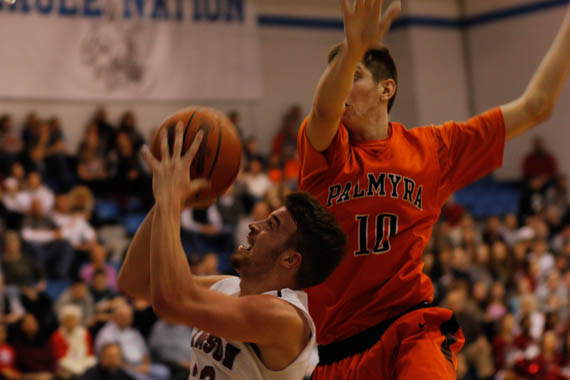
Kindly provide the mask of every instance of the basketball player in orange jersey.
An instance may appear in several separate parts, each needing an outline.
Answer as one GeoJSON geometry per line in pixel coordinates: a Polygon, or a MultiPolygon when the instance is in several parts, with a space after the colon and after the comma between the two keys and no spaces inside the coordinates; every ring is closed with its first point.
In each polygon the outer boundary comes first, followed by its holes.
{"type": "Polygon", "coordinates": [[[292,193],[285,200],[285,206],[276,210],[267,219],[250,224],[247,247],[241,246],[230,259],[240,276],[215,276],[197,277],[192,275],[180,241],[180,217],[185,201],[204,189],[204,181],[189,179],[191,162],[199,147],[203,134],[199,132],[188,151],[181,157],[184,128],[180,122],[176,128],[174,146],[170,157],[165,128],[160,137],[162,159],[159,163],[148,150],[143,150],[143,158],[152,169],[155,204],[139,228],[129,248],[119,276],[119,286],[128,295],[149,300],[159,316],[170,321],[194,327],[191,340],[190,379],[230,380],[301,380],[309,368],[309,358],[316,345],[315,328],[307,309],[305,292],[292,290],[314,285],[324,280],[340,261],[345,252],[346,236],[333,216],[308,193],[292,193]]]}
{"type": "Polygon", "coordinates": [[[298,138],[300,164],[299,185],[301,191],[309,191],[336,216],[349,238],[347,255],[341,264],[325,282],[309,289],[309,310],[316,323],[320,360],[312,378],[319,379],[455,379],[456,354],[465,342],[460,328],[451,311],[429,306],[434,297],[430,279],[422,273],[422,254],[445,201],[452,193],[501,166],[505,141],[521,134],[548,118],[563,87],[570,68],[570,10],[566,15],[560,31],[524,93],[516,100],[476,116],[465,122],[454,122],[408,130],[403,125],[389,121],[388,114],[398,89],[396,68],[387,49],[378,44],[401,8],[399,2],[392,3],[382,15],[383,0],[341,0],[346,39],[331,52],[328,66],[317,87],[311,114],[302,124],[298,138]]]}

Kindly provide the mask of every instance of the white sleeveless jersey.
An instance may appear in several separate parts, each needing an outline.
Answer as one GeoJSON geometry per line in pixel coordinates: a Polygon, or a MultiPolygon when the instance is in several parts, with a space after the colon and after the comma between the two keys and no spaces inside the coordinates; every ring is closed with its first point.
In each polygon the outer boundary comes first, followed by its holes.
{"type": "MultiPolygon", "coordinates": [[[[309,368],[311,354],[316,347],[316,342],[315,338],[316,332],[315,326],[308,312],[307,299],[307,293],[300,291],[294,291],[290,289],[281,289],[283,290],[264,293],[277,296],[290,303],[300,310],[310,324],[311,336],[308,343],[296,359],[286,368],[280,371],[273,371],[267,368],[259,358],[251,344],[220,338],[201,330],[193,329],[191,341],[191,363],[189,380],[197,379],[212,380],[301,380],[309,368]]],[[[212,285],[211,289],[237,298],[240,294],[240,277],[235,277],[222,280],[212,285]]]]}

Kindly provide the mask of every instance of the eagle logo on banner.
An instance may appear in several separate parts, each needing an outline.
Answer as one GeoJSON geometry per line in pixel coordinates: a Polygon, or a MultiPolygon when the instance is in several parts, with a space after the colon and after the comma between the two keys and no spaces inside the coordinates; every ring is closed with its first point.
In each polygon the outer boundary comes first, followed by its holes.
{"type": "Polygon", "coordinates": [[[145,73],[144,60],[142,54],[144,47],[143,34],[139,32],[143,28],[138,21],[126,21],[121,17],[117,1],[107,0],[104,6],[104,18],[95,21],[91,30],[83,40],[81,44],[81,60],[92,72],[97,81],[101,83],[106,90],[114,90],[140,84],[144,79],[145,73]]]}

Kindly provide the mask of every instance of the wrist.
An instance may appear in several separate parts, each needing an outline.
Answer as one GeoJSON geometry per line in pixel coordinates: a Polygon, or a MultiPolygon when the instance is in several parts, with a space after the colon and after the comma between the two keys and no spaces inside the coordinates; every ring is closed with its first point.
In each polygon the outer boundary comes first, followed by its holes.
{"type": "Polygon", "coordinates": [[[359,64],[363,57],[366,52],[366,48],[364,45],[360,44],[350,43],[345,39],[344,43],[343,50],[345,50],[346,57],[352,61],[354,61],[359,64]]]}
{"type": "Polygon", "coordinates": [[[183,207],[183,203],[179,200],[173,197],[162,197],[156,200],[156,207],[158,211],[162,213],[180,215],[182,211],[183,207]]]}

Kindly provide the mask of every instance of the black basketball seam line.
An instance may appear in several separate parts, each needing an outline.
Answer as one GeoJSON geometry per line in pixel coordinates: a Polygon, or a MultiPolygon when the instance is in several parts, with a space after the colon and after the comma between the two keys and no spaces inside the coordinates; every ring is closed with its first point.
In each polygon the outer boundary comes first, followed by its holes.
{"type": "Polygon", "coordinates": [[[221,126],[219,120],[218,122],[219,132],[218,143],[216,152],[215,157],[208,176],[207,177],[207,178],[211,178],[214,169],[216,165],[219,154],[221,147],[222,132],[223,132],[222,126],[221,126]]]}
{"type": "Polygon", "coordinates": [[[186,140],[186,137],[188,132],[189,126],[190,126],[193,119],[195,115],[198,111],[199,110],[195,110],[190,117],[188,121],[184,132],[183,139],[183,145],[186,140]]]}

